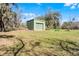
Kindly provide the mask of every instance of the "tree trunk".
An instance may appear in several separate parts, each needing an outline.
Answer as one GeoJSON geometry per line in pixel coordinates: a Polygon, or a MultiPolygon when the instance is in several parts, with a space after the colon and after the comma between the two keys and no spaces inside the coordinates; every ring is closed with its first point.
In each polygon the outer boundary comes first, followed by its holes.
{"type": "Polygon", "coordinates": [[[0,32],[3,32],[4,30],[4,24],[2,20],[0,20],[0,32]]]}

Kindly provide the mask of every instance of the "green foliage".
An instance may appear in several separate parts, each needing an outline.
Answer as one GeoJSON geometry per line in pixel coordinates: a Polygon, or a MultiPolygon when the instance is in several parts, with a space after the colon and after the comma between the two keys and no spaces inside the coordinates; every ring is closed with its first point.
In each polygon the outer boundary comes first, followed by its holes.
{"type": "MultiPolygon", "coordinates": [[[[38,31],[40,32],[36,31],[30,32],[29,31],[23,32],[18,32],[19,36],[17,37],[22,37],[23,41],[27,43],[25,43],[25,48],[27,48],[22,50],[28,50],[28,53],[27,51],[25,55],[27,55],[27,54],[31,56],[34,55],[36,55],[41,56],[39,55],[43,56],[42,55],[48,56],[48,55],[52,56],[50,55],[54,56],[53,55],[61,56],[66,55],[64,56],[74,55],[72,56],[77,55],[78,55],[79,51],[78,53],[79,49],[78,51],[79,46],[76,45],[79,45],[79,31],[77,30],[71,30],[70,32],[68,31],[62,30],[58,31],[54,30],[49,30],[45,31],[38,31]],[[31,49],[28,49],[32,47],[34,47],[33,50],[29,50],[31,49]],[[34,46],[37,45],[39,46],[34,46]],[[39,44],[40,42],[40,46],[39,44]],[[69,47],[66,47],[67,46],[69,47]],[[72,53],[74,54],[71,54],[72,53]]],[[[22,55],[21,52],[20,54],[22,55]]],[[[23,53],[25,53],[24,51],[23,53]]]]}

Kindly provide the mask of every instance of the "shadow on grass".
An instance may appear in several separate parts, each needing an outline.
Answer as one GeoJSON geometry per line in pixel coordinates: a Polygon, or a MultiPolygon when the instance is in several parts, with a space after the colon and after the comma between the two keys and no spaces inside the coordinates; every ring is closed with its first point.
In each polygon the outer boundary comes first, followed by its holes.
{"type": "Polygon", "coordinates": [[[0,48],[0,51],[6,51],[4,53],[0,55],[0,56],[9,55],[7,54],[11,55],[16,56],[25,45],[23,41],[22,40],[22,39],[17,38],[13,35],[0,35],[0,38],[5,38],[3,39],[8,38],[6,39],[10,38],[13,38],[20,42],[19,44],[18,42],[18,46],[20,47],[16,48],[18,47],[12,48],[8,48],[10,49],[6,48],[8,46],[4,47],[3,45],[3,48],[0,48]]]}
{"type": "Polygon", "coordinates": [[[16,36],[13,35],[0,35],[0,38],[12,38],[16,36]]]}
{"type": "MultiPolygon", "coordinates": [[[[48,38],[45,39],[50,40],[52,41],[44,41],[47,43],[51,43],[52,45],[59,46],[56,48],[61,49],[62,49],[62,50],[67,52],[68,53],[72,56],[78,56],[79,54],[79,43],[75,41],[67,40],[63,40],[55,38],[50,39],[48,38]]],[[[52,47],[47,47],[49,48],[53,48],[51,49],[55,48],[51,46],[52,47]]]]}
{"type": "Polygon", "coordinates": [[[20,42],[17,47],[9,48],[11,47],[8,48],[4,47],[0,49],[0,51],[2,51],[5,53],[1,54],[0,55],[1,56],[6,56],[4,55],[10,56],[8,55],[13,56],[17,56],[17,55],[20,51],[21,50],[23,49],[25,45],[23,41],[21,39],[17,38],[15,39],[19,41],[20,41],[20,42]],[[4,52],[4,51],[5,51],[6,52],[4,52]]]}
{"type": "Polygon", "coordinates": [[[60,41],[59,45],[60,45],[61,48],[69,53],[74,56],[78,56],[79,54],[79,44],[78,46],[77,42],[69,41],[60,41]]]}

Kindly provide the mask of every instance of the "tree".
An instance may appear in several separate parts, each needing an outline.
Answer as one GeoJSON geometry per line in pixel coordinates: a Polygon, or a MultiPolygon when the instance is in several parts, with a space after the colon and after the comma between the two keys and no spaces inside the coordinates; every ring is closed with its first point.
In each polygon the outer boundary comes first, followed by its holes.
{"type": "Polygon", "coordinates": [[[61,27],[63,29],[70,29],[71,22],[64,22],[61,27]]]}
{"type": "Polygon", "coordinates": [[[20,24],[19,19],[17,19],[17,15],[19,15],[17,13],[12,11],[12,7],[16,5],[17,4],[11,3],[4,3],[0,4],[0,28],[1,30],[0,31],[6,31],[13,30],[19,26],[16,25],[20,24]]]}
{"type": "Polygon", "coordinates": [[[59,12],[54,12],[50,9],[48,9],[48,13],[45,15],[46,25],[47,29],[51,29],[54,28],[55,29],[59,27],[60,25],[60,20],[61,16],[59,12]]]}
{"type": "Polygon", "coordinates": [[[63,29],[69,29],[67,30],[75,29],[79,29],[79,25],[78,27],[79,23],[79,22],[75,22],[76,18],[74,16],[71,20],[70,18],[70,21],[66,22],[63,23],[61,27],[63,29]]]}

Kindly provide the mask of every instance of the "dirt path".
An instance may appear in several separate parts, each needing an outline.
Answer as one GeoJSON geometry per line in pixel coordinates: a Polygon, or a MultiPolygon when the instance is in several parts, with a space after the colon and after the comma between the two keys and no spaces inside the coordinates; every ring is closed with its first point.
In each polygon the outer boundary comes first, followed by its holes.
{"type": "Polygon", "coordinates": [[[24,46],[24,44],[22,40],[18,38],[17,39],[17,35],[16,32],[19,33],[17,32],[22,32],[20,31],[12,31],[10,32],[0,32],[0,55],[12,55],[16,56],[19,52],[24,46]]]}

